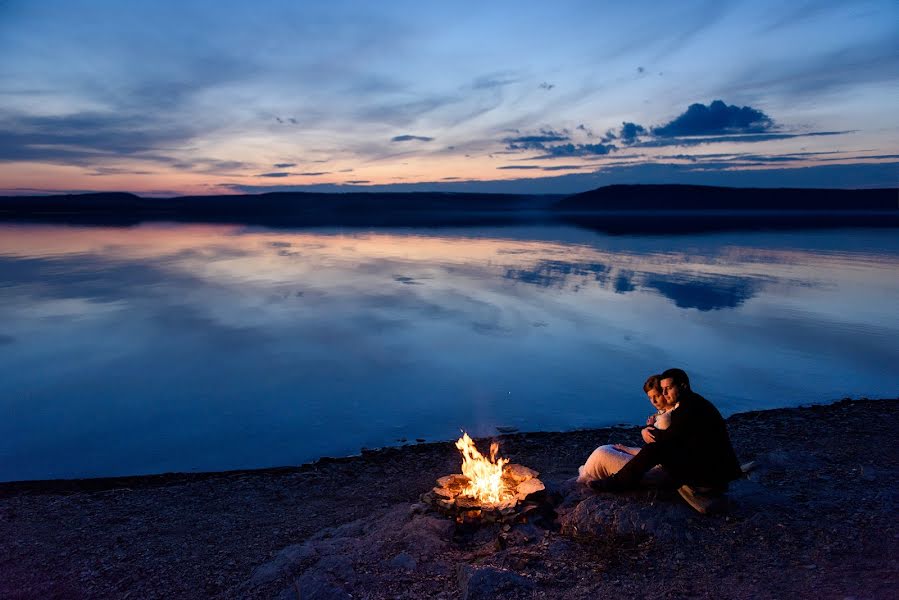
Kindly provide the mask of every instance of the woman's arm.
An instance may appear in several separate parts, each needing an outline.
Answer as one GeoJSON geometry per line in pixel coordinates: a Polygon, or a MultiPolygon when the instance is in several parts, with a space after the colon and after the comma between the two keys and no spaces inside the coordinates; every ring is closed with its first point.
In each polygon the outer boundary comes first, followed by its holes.
{"type": "Polygon", "coordinates": [[[616,444],[612,446],[617,450],[621,452],[626,453],[634,457],[639,451],[639,449],[626,446],[622,444],[616,444]]]}

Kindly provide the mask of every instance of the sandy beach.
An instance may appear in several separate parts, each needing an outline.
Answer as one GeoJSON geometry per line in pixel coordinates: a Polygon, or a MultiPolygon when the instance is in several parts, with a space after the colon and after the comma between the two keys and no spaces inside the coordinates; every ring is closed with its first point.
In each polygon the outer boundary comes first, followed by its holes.
{"type": "Polygon", "coordinates": [[[324,459],[299,467],[223,473],[179,474],[125,478],[0,484],[0,597],[7,598],[399,598],[514,598],[673,597],[762,598],[766,597],[883,598],[893,595],[899,574],[894,548],[899,539],[895,516],[899,449],[891,440],[899,424],[899,399],[845,400],[829,404],[736,414],[727,421],[740,461],[755,461],[757,469],[733,490],[733,508],[724,515],[704,516],[693,513],[673,492],[638,492],[605,498],[569,484],[578,466],[597,444],[637,442],[636,426],[558,433],[524,433],[499,436],[501,454],[534,469],[562,501],[558,522],[547,528],[526,524],[505,532],[489,529],[460,541],[449,520],[424,512],[417,499],[441,476],[459,471],[460,456],[452,443],[424,444],[366,452],[356,458],[324,459]],[[597,525],[589,531],[572,531],[588,505],[602,508],[618,521],[597,525]],[[633,527],[621,529],[622,511],[629,511],[633,527]]]}

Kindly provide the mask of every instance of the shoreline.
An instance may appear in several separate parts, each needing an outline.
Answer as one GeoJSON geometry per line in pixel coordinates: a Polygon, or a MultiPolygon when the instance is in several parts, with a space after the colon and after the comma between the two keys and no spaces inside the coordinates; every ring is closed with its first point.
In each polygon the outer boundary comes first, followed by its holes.
{"type": "MultiPolygon", "coordinates": [[[[185,484],[213,479],[249,476],[287,476],[316,470],[318,466],[331,463],[346,463],[376,457],[381,453],[392,455],[397,452],[408,452],[418,448],[420,453],[429,453],[438,448],[442,451],[450,448],[455,449],[455,440],[445,440],[369,448],[362,448],[359,453],[342,456],[322,456],[312,461],[295,465],[287,465],[214,471],[176,471],[129,475],[0,481],[0,498],[23,493],[33,494],[95,492],[123,488],[137,489],[167,485],[185,484]]],[[[489,440],[501,441],[530,436],[553,436],[584,433],[602,434],[639,429],[636,425],[620,424],[555,431],[521,431],[498,433],[494,436],[473,438],[480,449],[489,440]]],[[[825,402],[740,412],[731,414],[726,419],[776,411],[823,407],[846,402],[877,402],[895,400],[890,398],[873,399],[866,397],[854,398],[846,397],[825,402]]]]}
{"type": "MultiPolygon", "coordinates": [[[[884,398],[737,413],[726,420],[739,460],[767,465],[742,483],[753,486],[750,496],[734,491],[740,509],[726,516],[696,516],[675,496],[652,492],[597,496],[582,488],[565,497],[572,512],[560,516],[563,532],[518,525],[505,548],[492,536],[463,546],[434,532],[452,522],[429,515],[413,515],[420,495],[433,487],[437,477],[458,472],[462,460],[452,441],[370,451],[356,457],[326,458],[303,466],[219,473],[170,474],[101,480],[63,480],[36,486],[34,481],[0,485],[0,560],[5,577],[0,583],[2,598],[295,598],[297,581],[304,586],[304,597],[467,598],[477,582],[503,580],[527,586],[519,591],[484,597],[513,598],[678,597],[687,596],[717,598],[836,597],[877,598],[899,585],[899,560],[889,553],[899,537],[894,505],[899,495],[899,449],[883,437],[899,425],[899,398],[884,398]],[[582,507],[611,506],[641,527],[622,537],[566,535],[563,521],[582,507]],[[318,581],[323,595],[309,594],[318,581]]],[[[561,490],[596,445],[637,442],[639,426],[562,432],[518,433],[500,436],[500,454],[537,471],[544,482],[561,490]]]]}

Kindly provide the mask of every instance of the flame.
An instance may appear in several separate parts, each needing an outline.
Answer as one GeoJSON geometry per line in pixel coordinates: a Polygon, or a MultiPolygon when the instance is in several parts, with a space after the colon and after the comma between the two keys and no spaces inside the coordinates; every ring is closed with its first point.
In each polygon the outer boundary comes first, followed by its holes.
{"type": "Polygon", "coordinates": [[[456,442],[456,446],[463,454],[462,472],[469,480],[468,486],[462,490],[462,495],[473,497],[485,504],[498,504],[504,500],[504,494],[507,490],[502,480],[503,469],[510,459],[497,458],[498,446],[496,442],[491,443],[489,458],[485,457],[479,452],[474,443],[467,433],[463,432],[463,436],[456,442]]]}

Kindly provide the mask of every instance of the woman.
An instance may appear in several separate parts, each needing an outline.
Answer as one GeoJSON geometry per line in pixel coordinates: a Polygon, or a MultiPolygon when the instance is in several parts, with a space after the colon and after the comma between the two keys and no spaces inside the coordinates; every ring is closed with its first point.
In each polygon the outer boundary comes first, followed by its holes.
{"type": "MultiPolygon", "coordinates": [[[[639,452],[639,448],[630,447],[619,444],[600,446],[592,453],[584,465],[578,468],[578,482],[587,483],[594,480],[608,477],[620,470],[631,458],[639,452]]],[[[659,375],[652,375],[645,382],[643,388],[652,405],[657,409],[657,413],[650,416],[647,420],[646,425],[658,429],[666,429],[670,423],[670,412],[675,406],[669,406],[666,399],[662,393],[659,375]]],[[[650,474],[650,479],[655,479],[659,474],[650,474]]]]}

